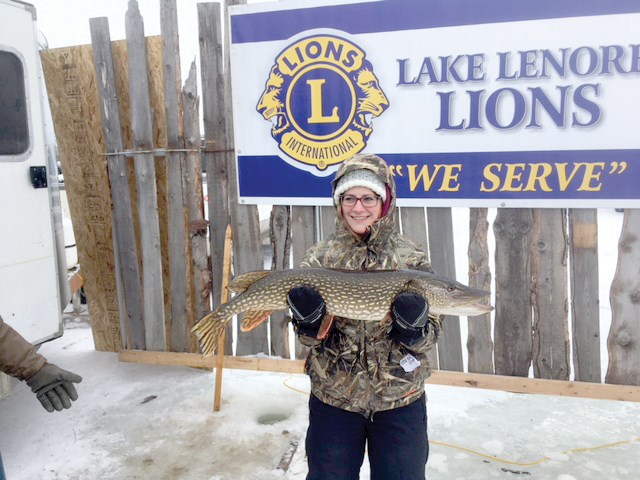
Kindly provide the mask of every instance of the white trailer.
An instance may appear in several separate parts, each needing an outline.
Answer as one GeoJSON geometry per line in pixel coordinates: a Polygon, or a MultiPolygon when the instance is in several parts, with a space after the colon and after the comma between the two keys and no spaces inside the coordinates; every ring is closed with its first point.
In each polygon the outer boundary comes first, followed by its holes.
{"type": "Polygon", "coordinates": [[[62,335],[61,313],[69,298],[58,186],[58,172],[46,135],[45,115],[48,111],[40,62],[35,7],[22,1],[0,0],[0,314],[4,320],[31,342],[36,344],[62,335]]]}

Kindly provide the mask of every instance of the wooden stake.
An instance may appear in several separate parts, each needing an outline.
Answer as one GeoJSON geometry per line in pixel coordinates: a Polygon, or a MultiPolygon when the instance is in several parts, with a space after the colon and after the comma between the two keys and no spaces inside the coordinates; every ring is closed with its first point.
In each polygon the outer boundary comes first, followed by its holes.
{"type": "MultiPolygon", "coordinates": [[[[233,235],[231,225],[228,224],[225,233],[222,278],[222,283],[220,303],[222,305],[228,301],[228,286],[231,275],[231,263],[232,241],[233,235]]],[[[215,385],[214,404],[214,412],[220,410],[221,398],[222,379],[224,364],[225,343],[226,331],[223,332],[219,339],[218,344],[216,360],[215,385]]]]}

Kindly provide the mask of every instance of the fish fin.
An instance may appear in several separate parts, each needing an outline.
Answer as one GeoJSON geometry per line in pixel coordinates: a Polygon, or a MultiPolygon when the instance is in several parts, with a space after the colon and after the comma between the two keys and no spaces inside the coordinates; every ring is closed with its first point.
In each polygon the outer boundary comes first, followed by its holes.
{"type": "Polygon", "coordinates": [[[318,332],[316,338],[322,340],[326,338],[329,333],[334,322],[335,316],[330,314],[326,314],[323,319],[318,332]]]}
{"type": "Polygon", "coordinates": [[[259,280],[269,275],[273,271],[265,270],[260,270],[246,273],[236,277],[229,283],[228,288],[230,292],[237,293],[241,293],[245,291],[252,285],[259,280]]]}
{"type": "Polygon", "coordinates": [[[267,321],[273,310],[251,310],[246,312],[242,321],[240,329],[243,332],[247,332],[252,330],[264,322],[267,321]]]}
{"type": "Polygon", "coordinates": [[[211,312],[194,325],[191,330],[196,336],[198,340],[202,354],[206,356],[212,355],[217,350],[219,339],[223,335],[228,324],[231,318],[225,318],[221,311],[218,309],[211,312]]]}

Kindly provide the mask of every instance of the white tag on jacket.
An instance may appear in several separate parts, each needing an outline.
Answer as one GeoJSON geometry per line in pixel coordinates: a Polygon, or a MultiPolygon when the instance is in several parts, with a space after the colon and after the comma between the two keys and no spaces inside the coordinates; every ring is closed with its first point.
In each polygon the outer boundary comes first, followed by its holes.
{"type": "Polygon", "coordinates": [[[410,354],[407,354],[402,360],[401,358],[400,364],[404,371],[408,373],[413,371],[414,370],[420,365],[420,361],[418,360],[410,354]]]}

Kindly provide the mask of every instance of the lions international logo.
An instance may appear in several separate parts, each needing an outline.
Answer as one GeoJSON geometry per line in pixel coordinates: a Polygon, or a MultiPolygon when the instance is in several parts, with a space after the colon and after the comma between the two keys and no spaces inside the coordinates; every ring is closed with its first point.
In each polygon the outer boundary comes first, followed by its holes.
{"type": "Polygon", "coordinates": [[[350,41],[331,35],[314,35],[297,41],[286,48],[276,59],[256,109],[267,120],[272,122],[271,134],[283,152],[293,159],[316,167],[321,170],[345,160],[362,150],[372,132],[372,119],[382,114],[389,106],[389,101],[380,87],[371,64],[366,60],[364,51],[350,41]]]}

